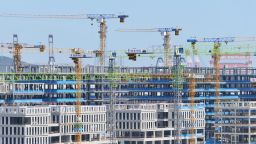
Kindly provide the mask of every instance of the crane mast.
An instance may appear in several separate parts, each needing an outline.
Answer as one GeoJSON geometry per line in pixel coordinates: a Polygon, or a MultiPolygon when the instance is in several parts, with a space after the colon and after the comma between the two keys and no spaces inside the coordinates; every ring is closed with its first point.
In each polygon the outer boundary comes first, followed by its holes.
{"type": "MultiPolygon", "coordinates": [[[[76,102],[76,111],[77,119],[76,121],[78,125],[78,126],[82,127],[80,126],[81,122],[81,100],[80,102],[81,96],[81,88],[82,72],[82,67],[81,60],[79,59],[75,62],[74,60],[75,65],[76,77],[77,86],[76,99],[77,99],[76,102]]],[[[77,142],[81,141],[81,133],[79,130],[78,133],[76,135],[76,141],[79,141],[77,142]]]]}
{"type": "Polygon", "coordinates": [[[184,67],[182,64],[182,60],[183,60],[182,56],[183,52],[183,48],[175,47],[174,60],[174,65],[172,70],[173,78],[174,84],[173,82],[174,94],[175,94],[174,101],[174,118],[175,136],[175,144],[181,144],[181,125],[182,117],[181,113],[182,101],[183,85],[184,79],[183,80],[184,71],[184,67]]]}
{"type": "Polygon", "coordinates": [[[110,86],[110,90],[109,105],[109,120],[108,118],[109,127],[110,143],[113,144],[115,143],[116,131],[116,113],[115,109],[116,103],[117,102],[116,99],[115,90],[116,86],[115,79],[117,78],[114,73],[115,57],[116,56],[111,56],[109,59],[109,66],[108,70],[110,83],[109,86],[110,86]]]}
{"type": "Polygon", "coordinates": [[[54,71],[55,59],[54,55],[53,42],[53,36],[51,33],[48,37],[49,49],[49,58],[48,63],[50,72],[53,72],[54,71]]]}
{"type": "MultiPolygon", "coordinates": [[[[190,140],[189,138],[189,143],[191,144],[195,144],[196,140],[195,132],[196,134],[195,125],[196,120],[195,115],[195,101],[196,89],[195,91],[196,87],[196,77],[195,73],[193,68],[191,74],[190,73],[188,78],[189,82],[189,90],[188,95],[190,99],[190,113],[191,111],[190,120],[190,124],[191,122],[189,132],[191,136],[190,140]]],[[[198,52],[195,46],[195,43],[193,43],[191,44],[192,48],[192,65],[194,68],[198,67],[198,63],[195,62],[195,56],[199,55],[198,54],[198,52]]]]}
{"type": "Polygon", "coordinates": [[[191,116],[190,120],[191,124],[190,126],[191,126],[189,131],[191,135],[191,137],[189,141],[190,144],[195,144],[195,127],[194,125],[196,121],[195,116],[195,108],[194,110],[195,102],[195,91],[196,85],[195,76],[193,72],[191,72],[193,73],[189,75],[189,91],[190,105],[191,116]]]}
{"type": "Polygon", "coordinates": [[[82,88],[83,82],[82,65],[82,58],[94,58],[90,56],[89,56],[82,50],[78,48],[75,48],[71,49],[71,55],[70,57],[75,65],[76,83],[76,106],[75,104],[76,112],[76,122],[74,125],[74,130],[76,133],[75,137],[75,141],[78,143],[81,143],[82,139],[81,140],[82,132],[84,131],[82,123],[81,110],[82,88]]]}
{"type": "Polygon", "coordinates": [[[195,60],[195,56],[197,59],[198,53],[198,51],[195,45],[195,43],[191,43],[192,49],[192,63],[194,67],[198,67],[200,63],[195,60]]]}
{"type": "Polygon", "coordinates": [[[13,37],[13,44],[14,48],[13,55],[14,66],[14,70],[16,73],[20,73],[22,71],[21,56],[21,49],[23,48],[22,45],[21,46],[18,42],[18,38],[17,34],[14,34],[13,37]]]}
{"type": "Polygon", "coordinates": [[[100,23],[100,32],[99,30],[100,36],[100,50],[99,57],[100,61],[99,62],[101,66],[105,65],[105,54],[106,40],[106,36],[107,28],[106,21],[107,20],[103,19],[102,20],[100,23]]]}
{"type": "Polygon", "coordinates": [[[78,49],[72,49],[72,53],[71,58],[72,59],[74,64],[75,64],[76,82],[76,106],[75,104],[76,110],[76,122],[74,126],[75,128],[74,130],[76,131],[75,140],[76,142],[81,143],[81,134],[82,130],[81,111],[81,100],[82,92],[81,94],[82,78],[82,63],[81,58],[83,58],[81,51],[78,49]]]}
{"type": "MultiPolygon", "coordinates": [[[[220,104],[221,100],[220,99],[220,90],[219,92],[220,86],[220,48],[221,44],[219,42],[215,42],[214,44],[213,53],[213,59],[215,75],[214,74],[215,90],[215,98],[216,96],[215,103],[215,107],[214,112],[215,110],[215,116],[216,120],[215,120],[218,124],[219,120],[221,111],[220,104]]],[[[220,134],[214,134],[216,135],[216,139],[219,140],[220,140],[220,134]]]]}
{"type": "Polygon", "coordinates": [[[172,61],[171,63],[172,57],[172,53],[170,47],[170,32],[165,32],[163,33],[164,39],[164,45],[163,43],[164,49],[164,66],[168,67],[172,66],[172,61]]]}

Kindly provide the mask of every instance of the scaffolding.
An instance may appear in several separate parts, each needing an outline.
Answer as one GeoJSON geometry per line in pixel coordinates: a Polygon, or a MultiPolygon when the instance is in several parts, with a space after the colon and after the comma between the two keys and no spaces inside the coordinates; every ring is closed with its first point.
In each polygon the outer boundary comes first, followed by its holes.
{"type": "Polygon", "coordinates": [[[110,57],[109,60],[109,70],[108,74],[109,82],[109,94],[110,92],[109,99],[109,105],[108,122],[110,140],[111,144],[115,144],[116,136],[116,113],[115,106],[117,102],[116,91],[116,90],[118,86],[116,80],[115,72],[114,68],[115,64],[115,57],[110,57]]]}
{"type": "Polygon", "coordinates": [[[182,60],[183,60],[181,56],[183,53],[183,48],[178,48],[178,46],[175,50],[174,63],[173,72],[173,79],[174,83],[173,84],[174,91],[175,97],[174,95],[175,110],[174,114],[175,124],[175,132],[176,130],[175,137],[175,143],[177,144],[181,144],[181,119],[183,118],[181,114],[180,108],[182,104],[183,87],[184,79],[184,67],[182,64],[182,60]]]}
{"type": "MultiPolygon", "coordinates": [[[[186,95],[192,88],[193,81],[183,74],[193,73],[197,76],[202,76],[201,80],[195,80],[198,86],[195,89],[194,102],[205,102],[207,119],[206,124],[208,125],[213,123],[212,118],[214,115],[215,104],[212,102],[216,100],[215,93],[214,68],[202,67],[193,68],[181,66],[176,71],[173,69],[162,67],[117,67],[111,75],[108,67],[86,66],[81,70],[82,78],[82,87],[81,91],[82,95],[80,101],[84,104],[89,102],[94,105],[96,100],[104,104],[107,102],[99,97],[96,97],[92,94],[101,94],[107,96],[111,93],[112,90],[108,89],[110,80],[118,86],[118,94],[123,99],[127,99],[127,103],[130,101],[135,100],[138,102],[155,102],[174,101],[178,93],[176,88],[179,88],[181,98],[179,101],[184,101],[189,102],[193,100],[191,96],[186,95]],[[105,88],[103,90],[99,87],[95,87],[96,84],[105,88]],[[182,83],[177,83],[179,81],[182,83]]],[[[16,83],[21,89],[12,89],[12,85],[9,90],[16,93],[17,99],[13,100],[11,95],[8,93],[0,94],[1,105],[4,103],[10,103],[22,105],[46,104],[62,104],[75,105],[76,101],[75,93],[77,92],[76,87],[76,75],[74,67],[62,66],[57,67],[58,73],[50,73],[42,70],[48,70],[42,66],[31,66],[32,73],[27,71],[17,75],[14,73],[0,73],[0,79],[6,83],[16,83]],[[43,92],[32,96],[29,94],[31,89],[22,89],[27,85],[35,87],[39,86],[39,84],[42,84],[43,92]]],[[[256,90],[253,86],[256,78],[256,68],[220,68],[220,85],[219,92],[223,95],[220,95],[219,99],[229,101],[236,99],[255,100],[255,96],[256,90]]],[[[117,88],[113,88],[115,92],[117,88]]]]}

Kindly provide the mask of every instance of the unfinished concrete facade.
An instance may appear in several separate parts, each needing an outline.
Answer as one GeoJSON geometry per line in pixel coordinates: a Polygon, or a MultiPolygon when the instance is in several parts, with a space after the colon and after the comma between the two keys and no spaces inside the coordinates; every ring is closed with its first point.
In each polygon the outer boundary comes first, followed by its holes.
{"type": "Polygon", "coordinates": [[[252,144],[256,143],[256,102],[244,101],[232,101],[230,102],[225,102],[221,103],[222,108],[221,121],[218,121],[220,122],[216,124],[216,134],[220,134],[222,139],[222,143],[227,144],[238,144],[236,143],[243,144],[252,144]]]}
{"type": "MultiPolygon", "coordinates": [[[[116,116],[117,120],[116,123],[117,125],[116,134],[118,141],[122,144],[166,144],[175,143],[175,134],[176,128],[174,124],[175,123],[174,110],[175,112],[174,104],[168,103],[161,103],[157,104],[125,104],[116,106],[116,116]]],[[[205,115],[204,104],[196,104],[195,109],[195,114],[196,120],[192,126],[191,117],[191,113],[189,105],[183,104],[180,110],[182,116],[180,120],[181,134],[179,137],[182,141],[183,144],[189,144],[189,139],[194,138],[197,144],[202,144],[205,142],[204,139],[205,115]],[[191,127],[195,127],[195,133],[190,135],[188,131],[191,127]]]]}

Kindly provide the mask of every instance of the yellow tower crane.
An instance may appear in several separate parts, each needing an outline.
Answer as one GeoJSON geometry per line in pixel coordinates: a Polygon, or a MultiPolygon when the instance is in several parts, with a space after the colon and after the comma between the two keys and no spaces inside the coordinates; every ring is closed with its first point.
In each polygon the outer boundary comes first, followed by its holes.
{"type": "MultiPolygon", "coordinates": [[[[189,144],[195,144],[196,140],[194,139],[196,139],[195,132],[196,134],[195,125],[196,120],[195,115],[195,105],[196,85],[196,77],[193,67],[191,70],[188,74],[185,74],[188,80],[189,86],[188,97],[189,95],[190,101],[189,100],[190,108],[190,126],[189,133],[191,136],[189,140],[189,144]]],[[[197,56],[198,52],[195,46],[195,43],[194,43],[190,45],[192,46],[192,52],[193,58],[192,63],[187,63],[187,66],[189,67],[193,66],[195,67],[199,66],[195,64],[194,57],[196,53],[197,56]]],[[[190,49],[186,49],[185,52],[186,56],[189,56],[186,58],[190,58],[190,49]]]]}
{"type": "Polygon", "coordinates": [[[190,99],[191,115],[191,123],[189,133],[191,134],[191,138],[189,139],[189,143],[191,144],[195,144],[195,135],[194,137],[195,131],[195,127],[194,125],[196,121],[195,116],[195,108],[194,110],[195,102],[195,93],[196,93],[195,91],[196,87],[195,74],[193,74],[193,71],[191,75],[190,73],[188,78],[189,82],[189,92],[188,94],[190,99]]]}
{"type": "MultiPolygon", "coordinates": [[[[212,50],[210,51],[213,59],[214,74],[213,75],[215,91],[214,93],[215,97],[214,106],[215,118],[215,123],[212,127],[211,129],[213,129],[214,133],[216,132],[214,131],[221,131],[221,129],[217,128],[216,125],[218,123],[220,123],[221,108],[220,103],[221,103],[220,96],[220,82],[221,78],[220,73],[220,61],[221,53],[220,46],[221,48],[221,43],[227,43],[225,44],[232,42],[251,41],[255,41],[256,39],[256,37],[222,37],[220,38],[192,38],[187,40],[187,42],[190,42],[194,52],[195,48],[195,44],[199,42],[212,43],[214,44],[212,50]]],[[[194,86],[189,86],[191,87],[190,91],[190,95],[193,97],[195,93],[193,92],[195,88],[194,86]],[[192,96],[191,93],[193,94],[192,96]]],[[[221,138],[220,134],[213,134],[215,135],[216,141],[220,141],[221,139],[221,138]]],[[[190,85],[193,85],[193,81],[192,79],[190,85]]]]}
{"type": "Polygon", "coordinates": [[[23,48],[30,49],[39,49],[40,52],[44,52],[45,48],[45,45],[41,44],[40,45],[36,45],[24,43],[20,43],[18,42],[18,38],[17,34],[14,34],[13,37],[13,43],[0,43],[0,47],[1,49],[4,48],[10,49],[12,54],[13,54],[13,60],[14,72],[17,73],[21,73],[22,71],[22,65],[21,56],[22,50],[23,48]]]}
{"type": "Polygon", "coordinates": [[[76,132],[75,141],[79,143],[81,143],[81,136],[83,131],[82,124],[81,110],[81,106],[82,86],[83,79],[82,72],[82,63],[81,59],[84,58],[91,58],[86,55],[83,50],[76,48],[72,49],[71,50],[71,54],[70,58],[72,59],[74,64],[75,64],[76,82],[76,124],[74,125],[74,129],[76,132]]]}
{"type": "MultiPolygon", "coordinates": [[[[106,20],[109,19],[119,19],[120,23],[124,23],[126,18],[128,18],[128,15],[120,14],[121,15],[111,14],[82,14],[64,15],[50,15],[32,14],[22,14],[6,13],[2,13],[4,14],[0,14],[0,17],[22,18],[28,18],[47,19],[65,19],[74,20],[79,19],[83,20],[85,19],[96,20],[99,24],[100,22],[100,28],[99,32],[100,36],[100,50],[97,50],[97,57],[99,57],[99,64],[100,66],[104,66],[105,64],[105,53],[106,41],[107,25],[106,20]]],[[[93,23],[92,24],[93,26],[93,23]]]]}
{"type": "Polygon", "coordinates": [[[174,28],[160,28],[144,29],[120,29],[117,31],[124,32],[160,32],[163,37],[164,41],[163,43],[164,49],[164,66],[168,67],[172,66],[172,61],[173,57],[172,57],[174,53],[173,52],[171,48],[170,41],[170,33],[173,32],[174,32],[176,36],[179,35],[179,34],[182,29],[178,27],[174,28]]]}
{"type": "Polygon", "coordinates": [[[96,19],[99,24],[100,22],[100,28],[99,32],[100,36],[100,50],[98,51],[96,51],[96,56],[99,57],[99,64],[100,66],[104,66],[105,64],[105,53],[106,41],[107,25],[106,20],[109,19],[113,19],[117,18],[120,19],[120,23],[124,23],[126,17],[127,19],[128,15],[123,15],[107,14],[88,14],[87,17],[88,18],[92,20],[96,19]]]}

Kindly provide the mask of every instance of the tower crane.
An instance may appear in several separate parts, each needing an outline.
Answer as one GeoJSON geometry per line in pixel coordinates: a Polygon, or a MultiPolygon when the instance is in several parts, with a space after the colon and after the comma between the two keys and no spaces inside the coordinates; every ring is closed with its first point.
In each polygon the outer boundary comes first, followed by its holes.
{"type": "Polygon", "coordinates": [[[82,49],[81,49],[73,48],[75,49],[71,49],[71,53],[70,57],[75,65],[76,79],[76,123],[74,127],[76,132],[75,141],[79,143],[81,143],[81,135],[83,131],[82,126],[81,108],[81,97],[82,95],[81,90],[83,77],[82,74],[82,63],[81,59],[84,58],[91,58],[86,55],[82,49]]]}
{"type": "MultiPolygon", "coordinates": [[[[210,75],[211,74],[206,74],[206,75],[202,77],[201,75],[196,75],[196,71],[195,71],[197,66],[195,61],[195,65],[191,65],[187,63],[188,67],[192,67],[188,74],[185,74],[185,77],[188,79],[189,87],[188,95],[190,99],[189,102],[191,108],[190,109],[191,114],[190,117],[190,123],[191,121],[189,132],[191,136],[188,143],[192,144],[196,143],[194,134],[195,135],[196,134],[195,125],[196,120],[195,115],[195,107],[196,98],[195,100],[197,82],[205,82],[209,84],[210,84],[212,79],[210,75]]],[[[230,45],[222,45],[220,48],[220,56],[224,56],[229,55],[231,56],[236,55],[243,56],[242,59],[245,56],[255,56],[255,47],[250,44],[238,45],[236,44],[232,45],[228,44],[230,45]]],[[[185,49],[186,54],[186,58],[190,58],[191,50],[193,53],[195,49],[198,56],[201,55],[212,55],[212,48],[206,45],[203,45],[203,48],[196,48],[196,44],[194,43],[191,48],[189,48],[185,49]]]]}
{"type": "MultiPolygon", "coordinates": [[[[128,15],[122,14],[118,15],[114,14],[83,14],[65,15],[50,15],[32,14],[18,14],[2,13],[1,15],[0,13],[0,17],[22,18],[30,18],[53,19],[68,19],[72,20],[79,19],[83,20],[86,19],[90,19],[91,21],[96,20],[99,24],[100,22],[100,28],[99,32],[100,36],[100,50],[97,50],[97,57],[99,57],[99,63],[102,67],[104,65],[105,59],[105,53],[106,41],[107,25],[106,20],[109,19],[119,19],[120,23],[124,23],[126,18],[128,18],[128,15]]],[[[93,23],[92,24],[93,26],[93,23]]]]}
{"type": "Polygon", "coordinates": [[[163,43],[164,49],[164,64],[167,68],[168,67],[172,66],[172,61],[173,57],[172,59],[173,52],[171,51],[170,40],[170,33],[173,32],[174,32],[176,36],[179,35],[179,34],[182,29],[178,27],[174,28],[160,28],[144,29],[121,29],[117,31],[124,32],[160,32],[161,34],[164,38],[163,37],[164,41],[163,43]]]}
{"type": "MultiPolygon", "coordinates": [[[[201,42],[206,43],[212,43],[214,44],[211,52],[213,59],[213,63],[215,75],[213,75],[214,79],[215,86],[215,94],[214,94],[216,98],[215,99],[215,105],[214,109],[215,113],[215,124],[212,129],[214,129],[214,127],[216,124],[216,123],[220,122],[219,118],[221,113],[220,102],[221,102],[220,97],[220,90],[219,92],[220,86],[220,61],[221,53],[220,48],[222,43],[229,44],[227,43],[234,42],[252,41],[256,41],[256,37],[222,37],[218,38],[191,38],[186,41],[191,43],[193,49],[195,49],[196,42],[197,43],[201,42]]],[[[218,142],[221,138],[222,137],[218,134],[216,134],[216,139],[218,142]]],[[[190,93],[193,93],[193,87],[191,86],[192,91],[191,89],[190,93]]],[[[192,82],[193,84],[193,79],[192,82]]]]}
{"type": "Polygon", "coordinates": [[[11,49],[12,55],[13,53],[13,58],[14,72],[18,73],[22,72],[22,66],[21,57],[21,53],[23,48],[30,49],[39,49],[40,52],[44,52],[45,48],[45,45],[40,44],[40,45],[29,44],[25,43],[20,43],[18,42],[18,38],[17,34],[14,34],[13,37],[13,43],[0,43],[0,48],[4,48],[11,49]]]}
{"type": "Polygon", "coordinates": [[[100,38],[100,50],[98,51],[96,51],[96,56],[99,57],[99,64],[102,66],[104,66],[105,60],[105,53],[106,41],[107,25],[106,20],[109,19],[116,19],[116,18],[120,19],[120,23],[124,23],[126,18],[129,16],[127,15],[123,15],[107,14],[88,14],[87,17],[88,18],[92,20],[92,22],[95,18],[100,25],[100,31],[99,29],[100,38]]]}

